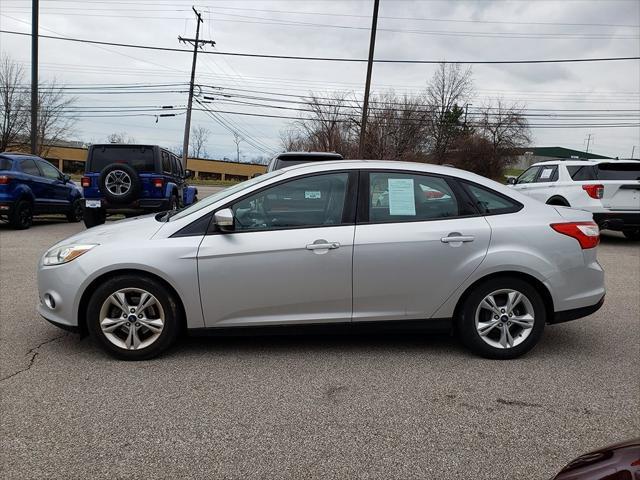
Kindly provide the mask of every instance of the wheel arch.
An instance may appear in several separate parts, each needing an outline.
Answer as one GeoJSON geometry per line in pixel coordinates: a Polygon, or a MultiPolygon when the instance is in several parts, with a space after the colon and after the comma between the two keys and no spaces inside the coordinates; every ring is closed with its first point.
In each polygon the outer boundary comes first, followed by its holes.
{"type": "Polygon", "coordinates": [[[80,332],[82,336],[88,335],[86,314],[91,295],[94,292],[98,285],[114,277],[122,275],[132,275],[143,276],[155,280],[169,290],[176,300],[180,316],[180,330],[186,330],[186,312],[181,297],[173,286],[162,277],[153,273],[133,268],[127,268],[125,269],[118,269],[103,273],[91,281],[85,288],[82,294],[78,307],[77,315],[80,332]]]}
{"type": "Polygon", "coordinates": [[[468,286],[458,300],[455,307],[453,318],[458,318],[465,301],[477,286],[486,281],[502,277],[514,277],[522,280],[532,285],[543,298],[548,323],[552,319],[555,313],[553,298],[547,287],[539,280],[533,276],[523,272],[517,271],[503,271],[488,274],[478,279],[468,286]]]}
{"type": "Polygon", "coordinates": [[[550,205],[563,206],[570,207],[570,203],[563,196],[559,195],[555,195],[551,197],[544,203],[550,205]]]}

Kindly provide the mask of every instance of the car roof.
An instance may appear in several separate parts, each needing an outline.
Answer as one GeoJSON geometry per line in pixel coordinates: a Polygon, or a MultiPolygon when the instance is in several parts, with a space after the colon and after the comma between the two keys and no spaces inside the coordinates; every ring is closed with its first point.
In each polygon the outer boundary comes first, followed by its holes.
{"type": "Polygon", "coordinates": [[[292,151],[278,154],[275,158],[285,160],[289,157],[303,157],[318,158],[322,158],[343,159],[342,155],[336,152],[298,152],[292,151]]]}
{"type": "Polygon", "coordinates": [[[576,166],[595,165],[603,163],[640,163],[640,160],[628,159],[621,160],[611,159],[604,159],[582,160],[559,160],[554,160],[532,163],[531,167],[537,166],[552,165],[557,165],[576,166]]]}
{"type": "Polygon", "coordinates": [[[36,155],[28,153],[16,152],[2,152],[1,154],[0,152],[0,157],[3,157],[8,158],[12,160],[18,160],[26,158],[30,158],[39,159],[41,158],[36,155]]]}

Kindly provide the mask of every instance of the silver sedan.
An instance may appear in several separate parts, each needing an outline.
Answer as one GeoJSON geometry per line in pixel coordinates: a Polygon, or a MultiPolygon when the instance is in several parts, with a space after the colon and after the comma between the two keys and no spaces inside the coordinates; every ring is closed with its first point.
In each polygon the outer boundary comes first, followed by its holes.
{"type": "Polygon", "coordinates": [[[39,261],[38,280],[41,316],[60,327],[89,334],[110,353],[122,359],[148,359],[167,349],[183,331],[211,334],[246,328],[291,326],[338,331],[370,327],[452,330],[469,350],[486,357],[504,359],[523,355],[538,342],[546,325],[583,317],[599,309],[605,297],[604,275],[595,255],[600,234],[589,212],[545,205],[490,180],[461,170],[424,164],[375,161],[340,161],[300,165],[266,174],[224,190],[183,210],[121,221],[82,232],[55,245],[39,261]]]}

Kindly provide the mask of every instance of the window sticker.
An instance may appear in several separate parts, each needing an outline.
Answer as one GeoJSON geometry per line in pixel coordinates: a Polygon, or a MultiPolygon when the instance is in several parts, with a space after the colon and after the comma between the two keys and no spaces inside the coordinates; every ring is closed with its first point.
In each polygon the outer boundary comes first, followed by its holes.
{"type": "Polygon", "coordinates": [[[390,179],[388,181],[389,203],[389,215],[406,215],[416,216],[415,205],[414,186],[413,179],[390,179]]]}
{"type": "Polygon", "coordinates": [[[305,199],[321,199],[321,191],[305,191],[305,199]]]}
{"type": "Polygon", "coordinates": [[[550,178],[553,171],[552,167],[551,169],[543,169],[540,176],[540,179],[546,179],[550,178]]]}

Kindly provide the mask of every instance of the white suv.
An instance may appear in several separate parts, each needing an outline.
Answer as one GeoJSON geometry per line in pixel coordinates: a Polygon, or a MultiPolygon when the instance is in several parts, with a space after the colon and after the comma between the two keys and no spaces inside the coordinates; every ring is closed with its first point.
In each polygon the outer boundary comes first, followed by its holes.
{"type": "Polygon", "coordinates": [[[640,161],[628,160],[567,160],[539,162],[533,165],[516,179],[509,179],[509,184],[520,192],[550,205],[566,206],[591,212],[595,221],[601,229],[622,231],[628,239],[640,240],[640,161]]]}

